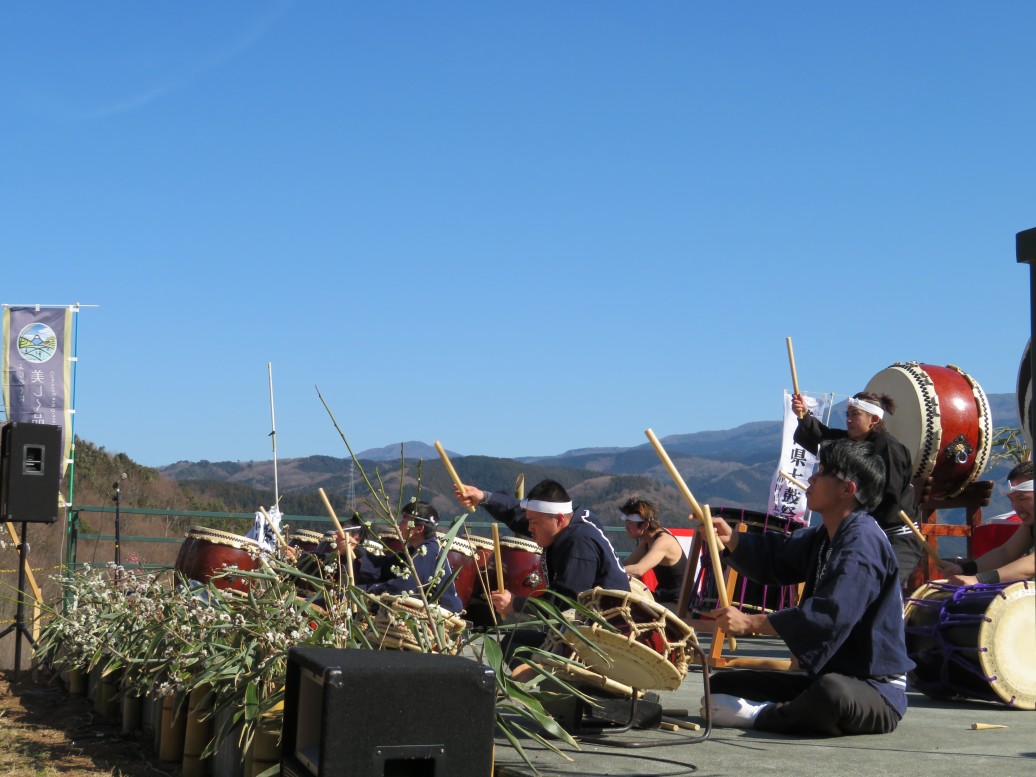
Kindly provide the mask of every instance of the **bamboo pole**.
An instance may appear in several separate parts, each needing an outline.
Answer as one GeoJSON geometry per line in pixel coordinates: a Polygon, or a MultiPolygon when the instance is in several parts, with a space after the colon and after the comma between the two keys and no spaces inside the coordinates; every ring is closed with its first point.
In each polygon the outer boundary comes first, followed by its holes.
{"type": "Polygon", "coordinates": [[[322,486],[318,492],[333,523],[337,531],[343,539],[346,539],[346,573],[349,587],[352,587],[355,583],[354,579],[353,558],[353,551],[352,547],[349,543],[344,530],[322,486]]]}
{"type": "Polygon", "coordinates": [[[271,431],[270,435],[272,442],[273,467],[275,498],[274,505],[279,508],[279,491],[278,472],[277,449],[273,383],[272,372],[272,362],[268,362],[269,390],[270,397],[271,431]]]}
{"type": "MultiPolygon", "coordinates": [[[[667,470],[702,527],[708,546],[711,559],[713,563],[714,577],[720,602],[723,607],[729,606],[730,602],[719,558],[718,540],[711,520],[711,516],[704,511],[693,495],[653,431],[650,427],[645,433],[667,470]]],[[[728,635],[731,650],[737,649],[734,636],[728,635]]]]}
{"type": "MultiPolygon", "coordinates": [[[[795,395],[799,395],[799,390],[796,366],[795,363],[792,343],[792,339],[790,336],[786,338],[786,342],[793,386],[793,392],[795,395]]],[[[802,418],[801,413],[797,417],[802,418]]]]}
{"type": "MultiPolygon", "coordinates": [[[[452,464],[447,454],[440,441],[436,440],[434,444],[445,468],[459,492],[463,495],[464,491],[464,486],[452,464]]],[[[476,510],[475,506],[469,506],[468,511],[474,513],[476,510]]]]}

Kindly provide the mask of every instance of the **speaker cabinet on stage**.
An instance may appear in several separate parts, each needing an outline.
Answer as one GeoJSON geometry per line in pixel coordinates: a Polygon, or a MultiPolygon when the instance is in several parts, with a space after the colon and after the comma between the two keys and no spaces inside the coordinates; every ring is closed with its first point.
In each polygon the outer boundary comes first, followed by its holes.
{"type": "Polygon", "coordinates": [[[495,684],[494,670],[463,657],[402,651],[295,647],[289,650],[285,691],[281,769],[284,777],[490,777],[493,768],[495,684]]]}
{"type": "Polygon", "coordinates": [[[62,428],[57,425],[36,424],[12,421],[3,426],[0,436],[0,516],[4,521],[19,522],[53,523],[58,518],[58,498],[61,476],[61,454],[62,428]]]}

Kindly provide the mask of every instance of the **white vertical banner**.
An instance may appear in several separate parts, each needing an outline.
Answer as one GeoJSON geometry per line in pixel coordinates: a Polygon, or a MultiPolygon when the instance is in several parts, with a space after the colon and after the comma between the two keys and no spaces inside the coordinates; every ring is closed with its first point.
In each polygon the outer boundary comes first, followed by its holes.
{"type": "MultiPolygon", "coordinates": [[[[793,438],[799,422],[791,406],[792,394],[784,391],[784,412],[781,456],[772,480],[767,512],[771,515],[785,518],[788,528],[796,528],[806,525],[806,496],[802,490],[788,482],[780,473],[785,473],[804,483],[813,474],[818,458],[796,443],[793,438]]],[[[830,394],[818,397],[802,395],[814,417],[822,418],[826,416],[832,398],[830,394]]]]}

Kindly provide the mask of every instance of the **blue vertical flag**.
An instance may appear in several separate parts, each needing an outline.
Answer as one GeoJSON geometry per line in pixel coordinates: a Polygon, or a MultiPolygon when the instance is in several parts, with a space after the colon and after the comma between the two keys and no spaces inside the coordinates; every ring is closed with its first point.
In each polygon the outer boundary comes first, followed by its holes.
{"type": "Polygon", "coordinates": [[[55,425],[62,427],[62,471],[68,462],[71,448],[71,361],[67,349],[72,347],[72,312],[70,308],[6,307],[3,316],[2,392],[6,416],[9,421],[55,425]]]}

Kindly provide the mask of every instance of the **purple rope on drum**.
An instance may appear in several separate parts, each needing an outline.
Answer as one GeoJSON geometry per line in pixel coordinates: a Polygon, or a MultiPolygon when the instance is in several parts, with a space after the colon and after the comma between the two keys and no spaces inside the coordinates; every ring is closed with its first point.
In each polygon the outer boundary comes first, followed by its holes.
{"type": "Polygon", "coordinates": [[[904,611],[907,653],[917,665],[908,677],[913,687],[934,698],[967,698],[988,700],[1031,709],[1030,700],[1017,697],[1011,674],[1011,657],[998,655],[1005,650],[998,642],[997,631],[1004,606],[1012,606],[1016,597],[1006,589],[1017,589],[1019,584],[1013,583],[958,586],[943,582],[928,582],[907,599],[904,611]],[[1007,675],[986,671],[988,667],[1007,671],[1007,675]]]}

